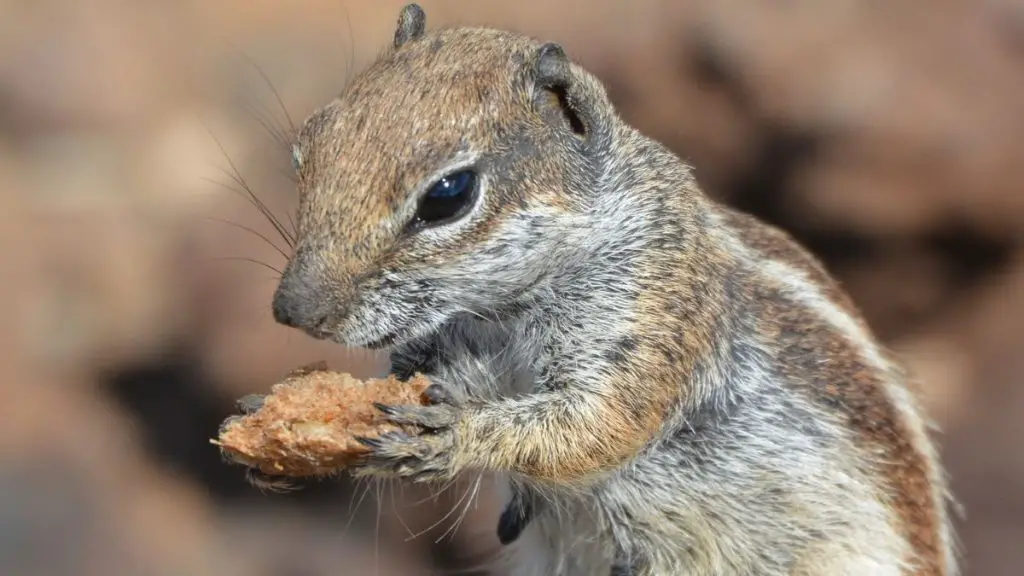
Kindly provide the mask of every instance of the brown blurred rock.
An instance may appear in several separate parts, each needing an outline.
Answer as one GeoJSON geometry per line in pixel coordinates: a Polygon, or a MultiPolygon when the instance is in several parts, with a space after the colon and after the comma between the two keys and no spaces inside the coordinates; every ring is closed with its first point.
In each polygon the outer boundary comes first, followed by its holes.
{"type": "MultiPolygon", "coordinates": [[[[1024,197],[1016,192],[1023,175],[1015,153],[1024,137],[1024,77],[1015,55],[1002,40],[994,21],[975,4],[942,1],[944,8],[922,11],[908,5],[849,2],[746,5],[733,2],[692,2],[678,7],[673,24],[685,33],[665,34],[658,44],[636,49],[632,58],[607,69],[614,87],[622,86],[624,111],[642,127],[673,144],[695,160],[716,193],[732,196],[730,172],[750,170],[751,152],[738,145],[729,153],[712,156],[704,148],[722,140],[717,131],[741,119],[761,130],[783,129],[810,138],[814,147],[795,161],[785,192],[798,217],[813,218],[826,225],[876,234],[917,233],[939,225],[951,216],[976,221],[998,233],[1019,236],[1024,197]],[[692,106],[710,88],[729,106],[692,106]]],[[[764,137],[752,132],[750,144],[764,137]]]]}
{"type": "Polygon", "coordinates": [[[954,290],[954,272],[942,258],[918,246],[891,242],[884,250],[874,255],[858,258],[852,263],[833,271],[842,278],[845,289],[867,305],[862,308],[869,323],[877,334],[886,339],[916,326],[941,310],[954,290]]]}
{"type": "Polygon", "coordinates": [[[82,387],[69,387],[16,361],[6,363],[3,372],[5,417],[0,420],[0,493],[5,501],[0,507],[0,526],[8,536],[0,568],[4,574],[105,574],[121,570],[128,574],[233,574],[233,560],[214,548],[216,539],[205,504],[194,488],[182,484],[152,468],[130,438],[130,428],[101,401],[89,396],[82,387]]]}
{"type": "Polygon", "coordinates": [[[24,134],[39,129],[57,129],[65,125],[88,126],[128,125],[145,120],[148,115],[180,94],[182,69],[174,57],[176,36],[170,33],[176,22],[179,29],[184,22],[174,19],[180,12],[171,5],[145,5],[125,0],[93,0],[90,4],[49,0],[29,3],[5,3],[0,6],[0,40],[0,75],[4,80],[0,96],[10,112],[12,107],[18,113],[0,114],[0,125],[24,134]]]}

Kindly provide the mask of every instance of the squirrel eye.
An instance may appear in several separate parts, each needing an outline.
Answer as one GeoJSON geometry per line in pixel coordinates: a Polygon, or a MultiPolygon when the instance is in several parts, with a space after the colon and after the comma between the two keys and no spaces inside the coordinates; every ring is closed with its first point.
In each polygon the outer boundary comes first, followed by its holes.
{"type": "Polygon", "coordinates": [[[298,172],[301,169],[303,161],[303,157],[301,151],[297,146],[292,146],[292,153],[291,157],[293,169],[298,172]]]}
{"type": "Polygon", "coordinates": [[[431,226],[446,223],[463,216],[472,206],[476,197],[477,185],[477,174],[469,169],[444,176],[432,185],[421,199],[417,212],[414,223],[420,226],[431,226]]]}

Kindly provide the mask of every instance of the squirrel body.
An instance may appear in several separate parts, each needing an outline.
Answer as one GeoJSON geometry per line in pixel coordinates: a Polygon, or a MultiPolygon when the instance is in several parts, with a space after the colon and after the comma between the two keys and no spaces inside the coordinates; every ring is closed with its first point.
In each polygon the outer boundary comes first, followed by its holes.
{"type": "Polygon", "coordinates": [[[377,439],[358,473],[444,483],[463,473],[493,473],[507,477],[512,498],[498,530],[506,545],[496,565],[511,575],[832,575],[955,576],[958,572],[946,480],[926,423],[899,366],[879,344],[847,295],[818,261],[783,232],[704,196],[689,165],[618,117],[600,82],[568,58],[559,46],[498,29],[456,28],[426,32],[421,8],[403,8],[391,48],[304,123],[295,151],[300,193],[297,246],[274,297],[276,320],[345,345],[389,349],[395,374],[423,373],[437,383],[432,407],[381,407],[394,421],[421,425],[422,435],[394,434],[377,439]]]}

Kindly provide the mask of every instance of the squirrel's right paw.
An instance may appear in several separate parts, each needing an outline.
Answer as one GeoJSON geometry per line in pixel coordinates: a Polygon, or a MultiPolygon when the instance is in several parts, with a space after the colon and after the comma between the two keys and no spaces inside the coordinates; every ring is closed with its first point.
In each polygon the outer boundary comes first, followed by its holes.
{"type": "Polygon", "coordinates": [[[394,423],[419,427],[420,433],[391,432],[375,438],[356,438],[371,451],[351,469],[355,476],[376,476],[409,478],[419,482],[448,481],[454,478],[456,474],[454,453],[457,447],[455,426],[462,418],[463,412],[445,388],[435,384],[424,392],[432,404],[428,406],[392,406],[379,404],[374,405],[394,423]]]}

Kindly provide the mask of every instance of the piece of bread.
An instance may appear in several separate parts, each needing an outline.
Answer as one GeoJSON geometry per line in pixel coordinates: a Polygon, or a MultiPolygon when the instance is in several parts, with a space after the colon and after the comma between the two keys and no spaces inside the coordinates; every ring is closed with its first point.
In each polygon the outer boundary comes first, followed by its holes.
{"type": "Polygon", "coordinates": [[[391,423],[372,405],[373,401],[391,405],[404,404],[425,404],[423,393],[430,384],[428,379],[418,374],[406,381],[395,378],[359,380],[348,374],[330,371],[324,363],[300,368],[272,387],[270,395],[245,399],[239,403],[246,415],[229,417],[221,427],[218,438],[212,441],[229,460],[257,469],[265,475],[295,477],[323,476],[341,471],[367,452],[367,448],[355,440],[355,436],[372,437],[401,428],[391,423]]]}

